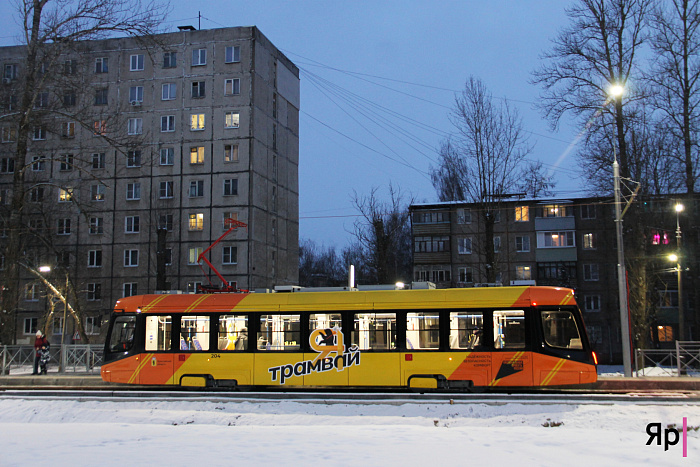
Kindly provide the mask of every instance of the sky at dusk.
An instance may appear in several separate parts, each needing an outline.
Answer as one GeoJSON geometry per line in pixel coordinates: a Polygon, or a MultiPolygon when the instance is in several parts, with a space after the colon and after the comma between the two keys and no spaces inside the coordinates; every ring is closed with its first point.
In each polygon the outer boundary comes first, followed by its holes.
{"type": "MultiPolygon", "coordinates": [[[[533,150],[530,160],[541,160],[556,176],[559,197],[584,196],[574,157],[575,151],[566,152],[578,132],[567,120],[554,132],[534,106],[542,89],[529,83],[532,71],[540,65],[540,55],[551,48],[551,40],[568,22],[564,9],[572,2],[557,0],[471,0],[430,2],[407,0],[341,2],[314,0],[287,1],[259,0],[252,2],[217,0],[200,3],[172,0],[172,11],[163,31],[175,31],[179,25],[192,25],[203,29],[254,25],[300,68],[301,89],[299,186],[300,194],[300,239],[311,239],[319,244],[341,248],[348,244],[357,214],[352,202],[354,192],[363,197],[376,187],[380,197],[387,198],[389,183],[420,203],[437,201],[429,176],[431,166],[436,166],[438,145],[453,131],[448,114],[470,74],[481,79],[496,99],[507,99],[520,113],[533,150]]],[[[15,20],[14,0],[0,2],[0,45],[16,45],[20,29],[15,20]]]]}

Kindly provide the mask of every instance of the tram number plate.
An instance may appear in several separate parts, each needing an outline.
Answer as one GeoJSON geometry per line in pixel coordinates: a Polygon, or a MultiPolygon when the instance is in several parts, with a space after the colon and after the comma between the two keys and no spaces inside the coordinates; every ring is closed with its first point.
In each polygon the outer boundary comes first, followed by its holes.
{"type": "Polygon", "coordinates": [[[211,354],[211,358],[213,359],[222,357],[221,356],[220,354],[213,353],[215,354],[211,354]]]}

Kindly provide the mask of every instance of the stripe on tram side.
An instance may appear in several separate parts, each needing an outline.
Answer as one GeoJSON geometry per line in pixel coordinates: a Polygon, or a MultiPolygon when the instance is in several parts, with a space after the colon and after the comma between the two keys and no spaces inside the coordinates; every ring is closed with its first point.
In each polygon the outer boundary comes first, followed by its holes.
{"type": "Polygon", "coordinates": [[[560,305],[566,305],[570,304],[570,302],[574,300],[574,297],[573,290],[572,290],[564,296],[564,297],[559,304],[560,305]]]}
{"type": "Polygon", "coordinates": [[[148,304],[146,305],[142,308],[142,312],[146,312],[151,310],[151,308],[152,308],[163,300],[168,297],[167,293],[162,295],[156,298],[148,304]]]}
{"type": "Polygon", "coordinates": [[[561,359],[560,359],[554,367],[549,373],[546,378],[542,381],[540,385],[543,386],[547,386],[563,366],[566,361],[567,360],[561,359]]]}
{"type": "Polygon", "coordinates": [[[187,307],[183,312],[184,313],[188,313],[195,310],[203,301],[212,296],[213,295],[203,295],[200,297],[187,307]]]}
{"type": "MultiPolygon", "coordinates": [[[[509,360],[506,363],[511,365],[521,357],[523,356],[525,352],[523,351],[519,351],[509,360]]],[[[489,382],[489,386],[495,386],[499,383],[502,378],[500,379],[494,379],[490,384],[489,382]]]]}
{"type": "Polygon", "coordinates": [[[142,355],[143,359],[139,364],[132,375],[131,376],[128,381],[127,384],[133,384],[136,378],[140,373],[140,372],[146,364],[146,363],[150,362],[151,358],[155,355],[151,353],[152,354],[148,354],[142,355]]]}

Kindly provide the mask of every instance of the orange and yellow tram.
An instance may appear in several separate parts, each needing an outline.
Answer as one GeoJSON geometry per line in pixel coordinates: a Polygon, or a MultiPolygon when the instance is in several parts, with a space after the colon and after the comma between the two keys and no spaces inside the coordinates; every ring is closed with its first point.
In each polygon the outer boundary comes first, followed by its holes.
{"type": "Polygon", "coordinates": [[[116,383],[216,387],[372,387],[458,389],[517,387],[576,387],[597,382],[596,357],[591,349],[572,289],[534,286],[427,290],[140,295],[119,300],[111,317],[101,373],[103,380],[116,383]]]}

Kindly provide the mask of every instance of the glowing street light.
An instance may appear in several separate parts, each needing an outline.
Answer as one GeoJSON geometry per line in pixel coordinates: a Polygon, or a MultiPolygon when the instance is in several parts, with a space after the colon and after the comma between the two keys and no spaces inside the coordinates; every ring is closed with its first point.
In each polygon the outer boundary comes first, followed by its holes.
{"type": "Polygon", "coordinates": [[[609,97],[610,96],[614,98],[618,98],[621,97],[624,93],[625,89],[623,85],[617,84],[616,84],[611,86],[608,90],[609,97]]]}

